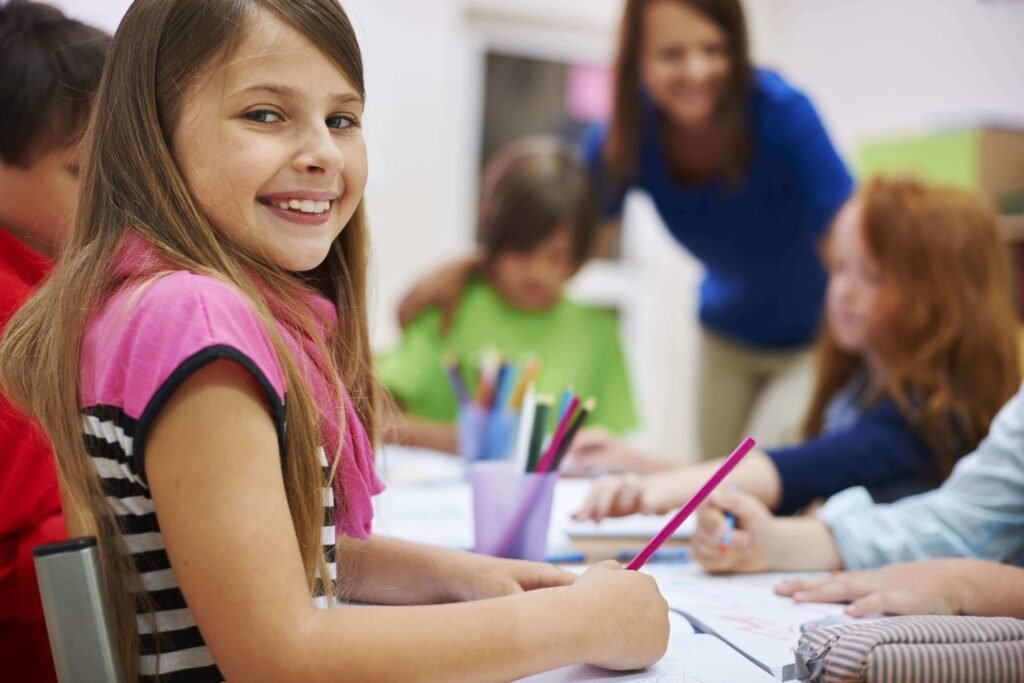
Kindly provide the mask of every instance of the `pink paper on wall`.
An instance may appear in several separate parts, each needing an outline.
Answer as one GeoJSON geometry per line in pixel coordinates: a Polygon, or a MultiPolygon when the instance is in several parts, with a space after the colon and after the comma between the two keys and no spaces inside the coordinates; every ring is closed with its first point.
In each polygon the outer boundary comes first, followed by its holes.
{"type": "Polygon", "coordinates": [[[586,122],[606,121],[610,117],[612,82],[610,69],[604,67],[581,65],[573,65],[568,68],[565,106],[569,115],[575,119],[586,122]]]}

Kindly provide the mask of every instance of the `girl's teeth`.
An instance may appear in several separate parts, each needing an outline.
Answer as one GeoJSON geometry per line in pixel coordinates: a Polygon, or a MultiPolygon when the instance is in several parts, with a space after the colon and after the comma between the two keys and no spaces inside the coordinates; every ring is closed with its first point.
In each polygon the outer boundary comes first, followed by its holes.
{"type": "Polygon", "coordinates": [[[283,200],[276,202],[276,206],[281,209],[299,211],[305,213],[313,213],[318,214],[330,210],[332,203],[330,200],[322,201],[291,199],[292,200],[283,200]]]}

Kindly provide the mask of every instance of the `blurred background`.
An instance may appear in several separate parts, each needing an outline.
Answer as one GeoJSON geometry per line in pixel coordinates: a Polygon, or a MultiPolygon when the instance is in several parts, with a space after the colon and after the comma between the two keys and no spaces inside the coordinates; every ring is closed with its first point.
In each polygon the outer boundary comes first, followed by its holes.
{"type": "MultiPolygon", "coordinates": [[[[376,349],[397,341],[397,303],[414,280],[450,257],[464,253],[472,243],[481,160],[503,143],[524,133],[553,132],[575,140],[588,123],[608,118],[610,85],[607,67],[613,58],[620,0],[342,0],[362,41],[368,94],[364,128],[371,161],[367,203],[374,239],[372,334],[376,349]]],[[[885,169],[911,169],[929,177],[978,189],[1003,214],[1009,240],[1024,232],[1024,1],[1001,0],[745,0],[755,65],[774,68],[811,97],[846,162],[859,175],[885,169]]],[[[697,330],[695,295],[700,269],[666,233],[649,201],[639,195],[628,198],[622,236],[613,257],[591,262],[572,283],[574,297],[616,309],[644,424],[639,440],[658,451],[688,461],[696,449],[693,403],[697,330]]],[[[73,16],[114,32],[130,0],[49,0],[73,16]]]]}

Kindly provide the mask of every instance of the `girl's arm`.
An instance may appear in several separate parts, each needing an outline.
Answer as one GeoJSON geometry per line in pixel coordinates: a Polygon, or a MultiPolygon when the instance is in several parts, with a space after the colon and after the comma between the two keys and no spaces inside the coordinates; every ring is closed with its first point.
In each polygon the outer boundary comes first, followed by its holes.
{"type": "Polygon", "coordinates": [[[793,597],[797,602],[850,602],[846,613],[858,617],[873,613],[900,614],[961,614],[981,616],[1002,616],[1024,618],[1024,569],[975,559],[953,558],[890,565],[879,569],[844,572],[817,579],[794,579],[785,581],[775,589],[779,594],[793,597]]]}
{"type": "Polygon", "coordinates": [[[637,572],[613,571],[605,565],[592,568],[571,586],[538,590],[492,600],[423,607],[313,609],[286,498],[276,435],[265,401],[251,376],[232,361],[217,361],[197,371],[179,387],[159,414],[146,445],[146,465],[152,495],[175,577],[219,668],[229,680],[378,680],[432,680],[465,681],[507,680],[580,661],[617,668],[639,668],[658,660],[667,644],[667,609],[651,578],[637,572]]]}
{"type": "Polygon", "coordinates": [[[576,575],[549,564],[500,559],[453,549],[382,537],[374,537],[366,541],[350,538],[339,539],[339,575],[346,578],[341,583],[342,588],[349,587],[342,598],[375,604],[425,604],[467,601],[509,595],[535,589],[570,585],[577,579],[576,575]]]}
{"type": "Polygon", "coordinates": [[[835,543],[826,525],[815,517],[775,518],[764,504],[751,495],[737,491],[717,490],[698,511],[698,528],[690,544],[695,558],[709,573],[748,573],[770,571],[836,570],[843,566],[835,543]],[[735,521],[735,529],[728,544],[724,543],[726,532],[725,513],[732,513],[735,521]]]}
{"type": "MultiPolygon", "coordinates": [[[[651,514],[664,514],[684,504],[717,470],[726,459],[722,459],[691,465],[687,465],[643,476],[628,474],[603,477],[595,483],[581,509],[573,516],[577,519],[591,519],[598,521],[606,517],[622,516],[636,513],[651,514]]],[[[731,485],[752,495],[770,507],[774,507],[782,496],[782,484],[779,473],[771,459],[762,451],[754,450],[747,455],[725,480],[724,487],[731,485]]]]}
{"type": "Polygon", "coordinates": [[[449,423],[436,423],[420,420],[405,413],[392,401],[382,401],[380,413],[380,433],[382,442],[415,447],[426,448],[437,451],[454,454],[458,453],[457,432],[456,425],[449,423]]]}

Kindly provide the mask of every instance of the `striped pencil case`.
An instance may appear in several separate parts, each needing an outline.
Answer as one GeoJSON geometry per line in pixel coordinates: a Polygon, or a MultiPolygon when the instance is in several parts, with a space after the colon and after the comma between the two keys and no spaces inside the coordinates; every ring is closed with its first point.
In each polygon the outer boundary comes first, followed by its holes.
{"type": "Polygon", "coordinates": [[[796,673],[800,681],[820,683],[901,683],[911,681],[935,683],[1019,683],[1024,680],[1024,620],[998,617],[933,616],[896,617],[817,630],[801,635],[796,652],[796,673]]]}

